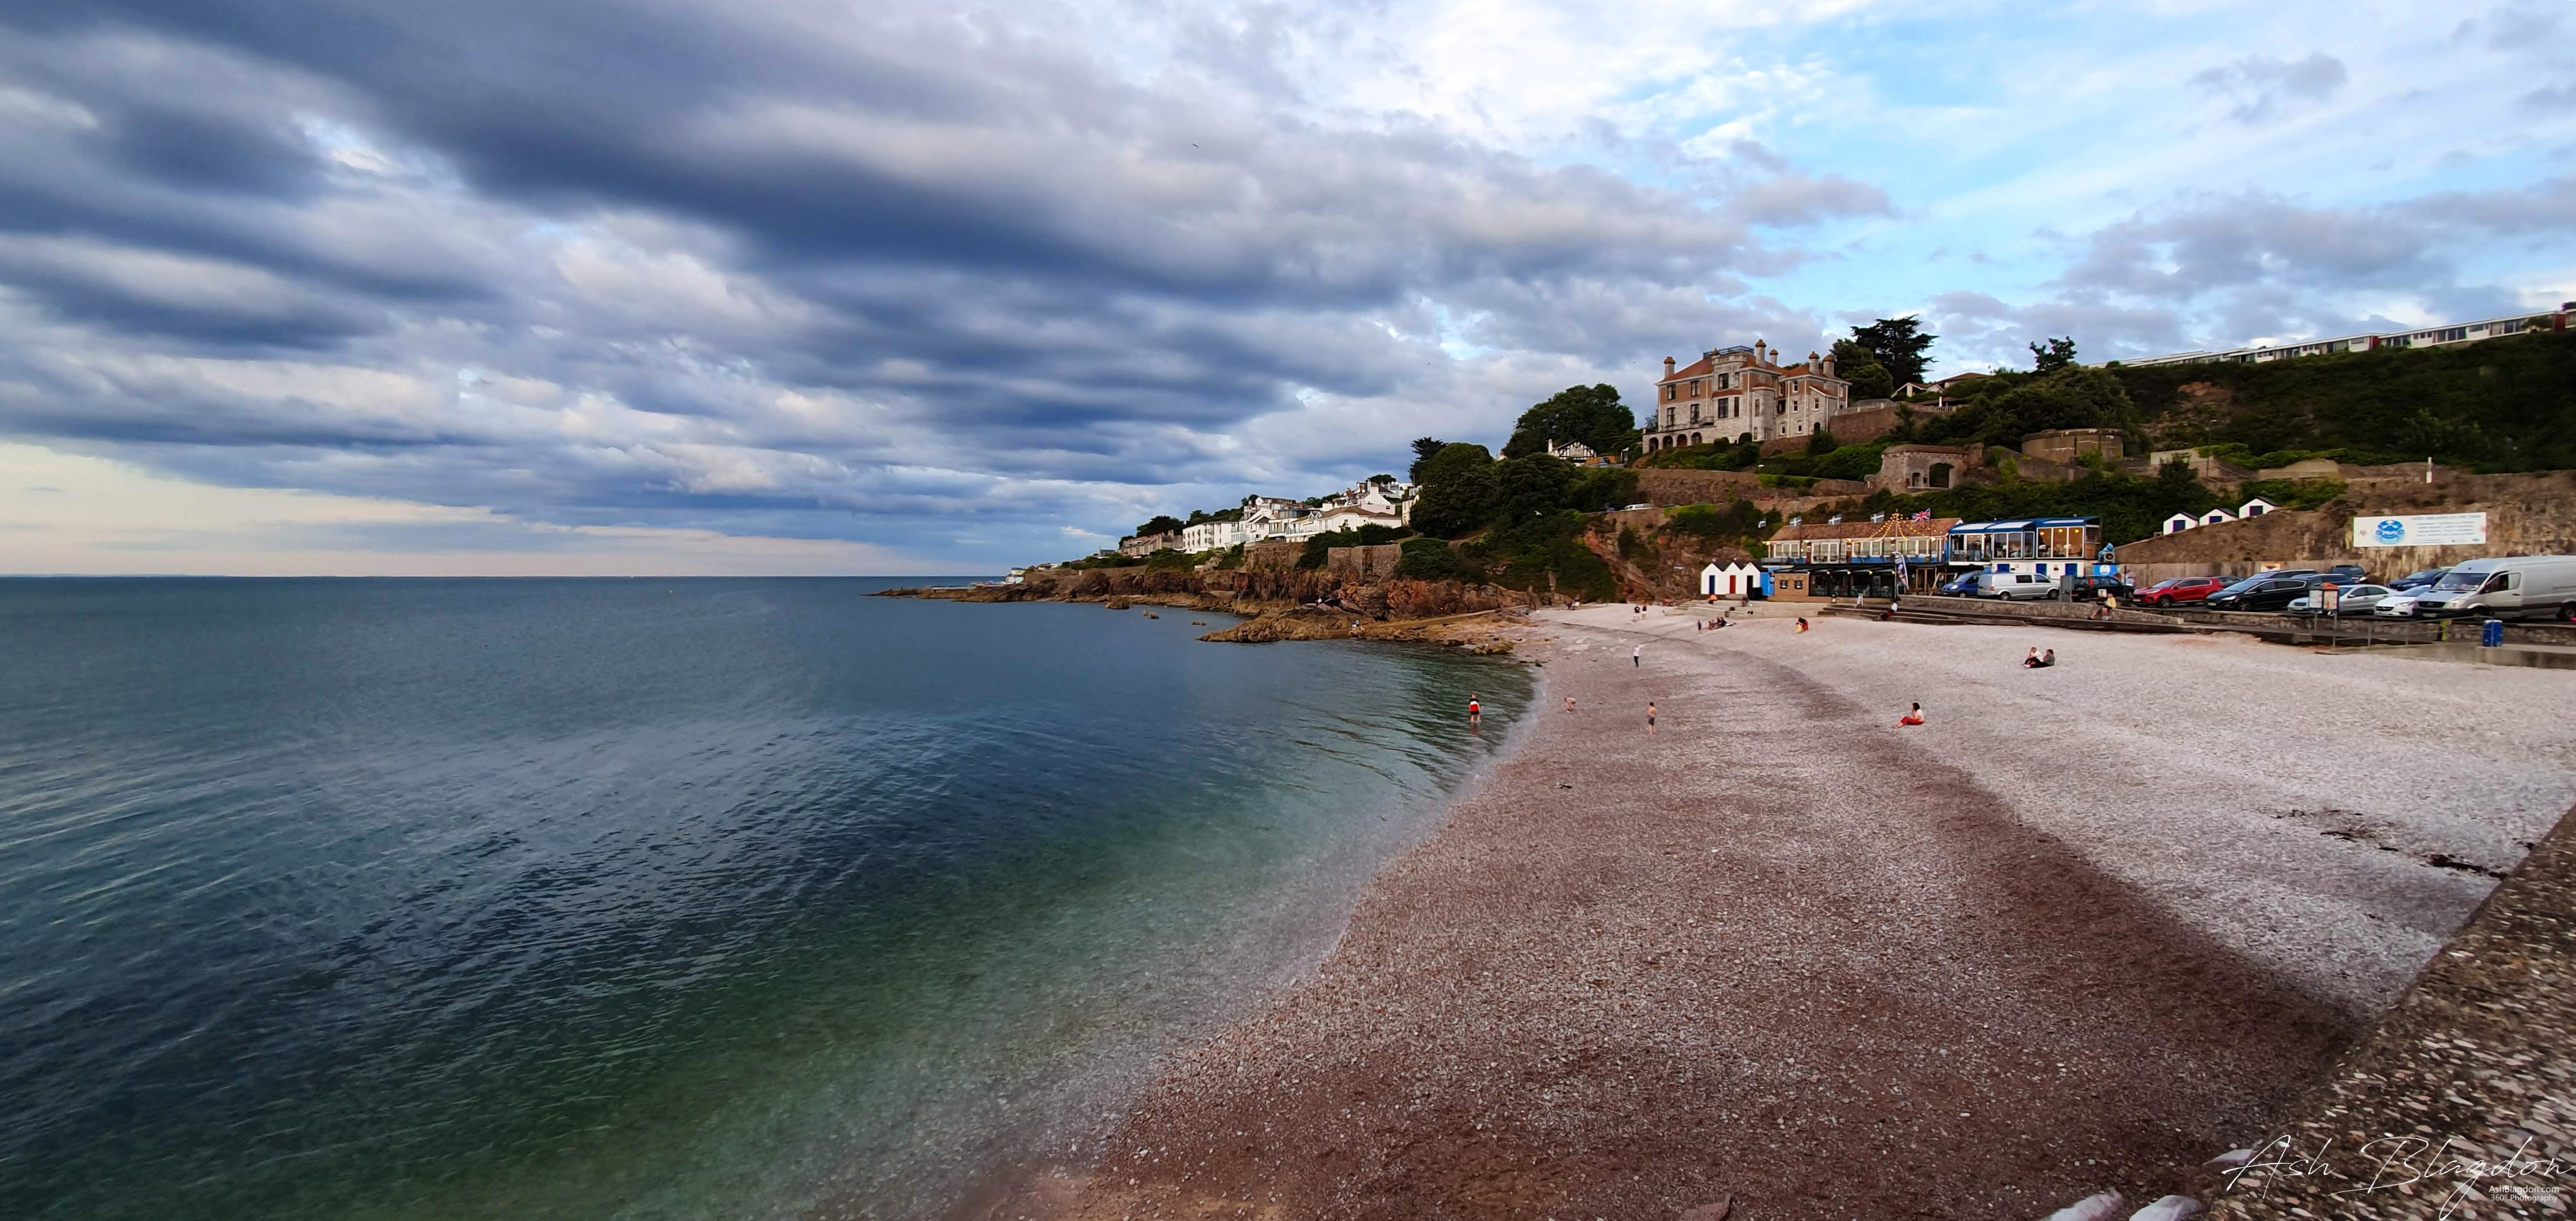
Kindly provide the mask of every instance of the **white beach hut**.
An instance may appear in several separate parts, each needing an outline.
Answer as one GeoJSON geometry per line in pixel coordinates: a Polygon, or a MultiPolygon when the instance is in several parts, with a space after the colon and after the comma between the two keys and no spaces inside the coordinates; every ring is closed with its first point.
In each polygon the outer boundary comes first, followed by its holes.
{"type": "Polygon", "coordinates": [[[2280,507],[2258,496],[2245,502],[2237,512],[2239,518],[2252,518],[2276,510],[2280,507]]]}
{"type": "Polygon", "coordinates": [[[1760,568],[1748,563],[1738,562],[1722,565],[1713,562],[1704,567],[1700,575],[1701,592],[1703,596],[1738,598],[1749,596],[1760,584],[1760,568]]]}
{"type": "Polygon", "coordinates": [[[2162,533],[2172,534],[2193,528],[2199,524],[2199,520],[2187,513],[2176,513],[2165,520],[2162,533]]]}
{"type": "Polygon", "coordinates": [[[2236,520],[2235,516],[2223,508],[2215,508],[2204,513],[2200,519],[2201,525],[2214,525],[2236,520]]]}

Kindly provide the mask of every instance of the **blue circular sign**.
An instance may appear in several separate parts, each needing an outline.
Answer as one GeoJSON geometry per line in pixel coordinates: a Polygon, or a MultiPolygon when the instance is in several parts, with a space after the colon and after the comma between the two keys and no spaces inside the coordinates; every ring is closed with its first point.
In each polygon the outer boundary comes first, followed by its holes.
{"type": "Polygon", "coordinates": [[[2405,527],[2402,521],[2392,518],[2379,521],[2374,528],[2375,537],[2382,543],[2393,544],[2403,540],[2405,533],[2405,527]]]}

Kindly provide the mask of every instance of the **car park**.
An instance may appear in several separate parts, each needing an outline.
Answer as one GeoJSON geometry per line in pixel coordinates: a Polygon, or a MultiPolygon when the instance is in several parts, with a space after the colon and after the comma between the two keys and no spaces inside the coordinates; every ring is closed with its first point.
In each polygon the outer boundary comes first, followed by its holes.
{"type": "Polygon", "coordinates": [[[2161,607],[2200,602],[2232,583],[2230,578],[2215,576],[2174,578],[2159,582],[2137,593],[2135,599],[2139,604],[2161,607]]]}
{"type": "Polygon", "coordinates": [[[2335,607],[2331,612],[2320,611],[2316,605],[2322,600],[2322,586],[2292,601],[2286,609],[2292,613],[2329,613],[2337,615],[2355,615],[2371,613],[2379,602],[2391,595],[2393,591],[2387,586],[2366,583],[2339,587],[2336,592],[2335,607]]]}

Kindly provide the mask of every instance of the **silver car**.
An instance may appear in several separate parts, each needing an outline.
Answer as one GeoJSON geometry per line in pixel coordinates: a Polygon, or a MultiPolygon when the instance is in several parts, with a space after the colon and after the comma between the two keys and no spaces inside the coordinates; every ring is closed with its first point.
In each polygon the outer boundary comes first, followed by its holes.
{"type": "MultiPolygon", "coordinates": [[[[2336,600],[2335,615],[2372,613],[2380,603],[2395,593],[2389,587],[2372,584],[2360,584],[2338,589],[2336,600]]],[[[2321,613],[2316,609],[2321,593],[2313,592],[2293,600],[2287,607],[2288,613],[2297,614],[2321,613]]]]}

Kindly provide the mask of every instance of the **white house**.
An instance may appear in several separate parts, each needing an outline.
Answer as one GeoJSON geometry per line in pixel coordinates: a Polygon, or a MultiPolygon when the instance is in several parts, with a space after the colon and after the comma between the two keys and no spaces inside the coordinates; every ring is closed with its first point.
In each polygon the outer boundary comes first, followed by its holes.
{"type": "Polygon", "coordinates": [[[2165,520],[2162,533],[2171,534],[2190,529],[2200,524],[2198,519],[2187,513],[2178,512],[2165,520]]]}
{"type": "Polygon", "coordinates": [[[2235,516],[2222,508],[2215,508],[2204,513],[2200,519],[2201,525],[2214,525],[2236,520],[2235,516]]]}
{"type": "Polygon", "coordinates": [[[1394,513],[1376,513],[1357,508],[1343,508],[1324,512],[1313,512],[1287,521],[1286,537],[1300,540],[1320,534],[1356,529],[1366,525],[1401,527],[1402,519],[1394,513]]]}
{"type": "Polygon", "coordinates": [[[2256,517],[2277,510],[2279,506],[2259,497],[2246,501],[2237,512],[2239,519],[2256,517]]]}
{"type": "Polygon", "coordinates": [[[1741,561],[1722,566],[1713,562],[1704,567],[1700,574],[1700,591],[1703,596],[1734,598],[1748,597],[1761,586],[1761,568],[1741,561]]]}

